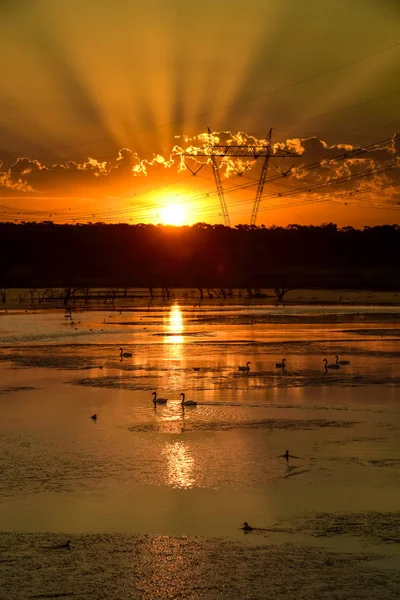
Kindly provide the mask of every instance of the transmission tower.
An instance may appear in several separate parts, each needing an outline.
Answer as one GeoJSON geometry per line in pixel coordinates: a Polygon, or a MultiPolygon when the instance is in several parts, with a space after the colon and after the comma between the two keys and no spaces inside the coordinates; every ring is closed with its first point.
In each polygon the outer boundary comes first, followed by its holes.
{"type": "MultiPolygon", "coordinates": [[[[207,162],[211,163],[222,213],[225,225],[230,227],[230,220],[216,158],[233,157],[243,157],[255,160],[264,156],[264,161],[262,167],[251,217],[251,225],[255,224],[263,191],[268,170],[269,162],[270,157],[277,158],[295,158],[301,156],[293,152],[279,149],[274,149],[271,142],[272,136],[272,129],[270,129],[266,138],[265,143],[261,144],[237,145],[217,145],[213,143],[212,133],[209,127],[208,132],[211,140],[209,145],[200,150],[193,152],[184,152],[182,156],[193,157],[203,156],[209,159],[194,171],[185,161],[185,165],[191,172],[195,176],[207,162]]],[[[238,175],[242,175],[243,171],[237,171],[238,175]]]]}
{"type": "Polygon", "coordinates": [[[272,131],[271,127],[266,138],[266,150],[258,184],[255,201],[253,207],[250,223],[251,225],[255,225],[260,203],[262,194],[264,187],[268,169],[272,146],[271,147],[272,131]]]}
{"type": "MultiPolygon", "coordinates": [[[[224,220],[224,224],[229,227],[231,226],[230,220],[225,199],[221,180],[218,166],[216,160],[215,155],[212,153],[210,157],[218,195],[220,202],[222,214],[224,220]]],[[[212,132],[208,126],[208,132],[212,140],[212,132]]],[[[211,140],[211,148],[215,147],[211,140]]]]}

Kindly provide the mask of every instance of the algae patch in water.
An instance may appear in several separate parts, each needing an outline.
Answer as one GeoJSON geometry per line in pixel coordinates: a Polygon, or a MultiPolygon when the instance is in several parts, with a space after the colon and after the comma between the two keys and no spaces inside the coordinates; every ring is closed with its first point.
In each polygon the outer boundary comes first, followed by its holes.
{"type": "Polygon", "coordinates": [[[8,394],[16,392],[25,391],[31,391],[37,389],[39,389],[33,386],[10,386],[6,387],[0,388],[0,394],[8,394]]]}
{"type": "Polygon", "coordinates": [[[295,530],[300,531],[304,531],[314,536],[321,537],[330,537],[340,535],[344,535],[353,536],[361,538],[366,542],[376,544],[400,544],[400,512],[385,512],[367,511],[369,512],[349,513],[317,513],[311,516],[307,515],[300,519],[295,530]]]}
{"type": "Polygon", "coordinates": [[[153,432],[173,433],[195,431],[226,431],[240,429],[258,429],[281,430],[313,430],[321,428],[347,428],[358,424],[358,422],[350,421],[322,420],[323,419],[307,420],[275,419],[268,419],[263,421],[221,422],[208,422],[192,421],[177,426],[175,422],[166,422],[151,424],[141,424],[129,427],[129,431],[142,433],[153,432]]]}
{"type": "Polygon", "coordinates": [[[94,379],[89,378],[85,378],[68,381],[69,384],[82,386],[115,389],[119,389],[139,391],[152,391],[154,388],[154,384],[153,380],[159,376],[154,375],[150,376],[142,375],[133,379],[126,377],[122,378],[118,376],[107,376],[94,379]],[[147,383],[145,379],[153,381],[153,383],[147,383]]]}

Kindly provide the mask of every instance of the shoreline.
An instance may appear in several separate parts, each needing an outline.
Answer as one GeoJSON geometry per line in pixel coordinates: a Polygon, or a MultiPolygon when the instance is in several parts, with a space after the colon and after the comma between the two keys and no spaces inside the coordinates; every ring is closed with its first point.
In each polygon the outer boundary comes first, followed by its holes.
{"type": "Polygon", "coordinates": [[[43,310],[68,311],[108,311],[112,312],[125,311],[134,311],[141,308],[162,308],[178,304],[183,308],[203,308],[222,307],[278,307],[282,308],[299,306],[304,307],[322,307],[349,308],[354,307],[377,308],[384,307],[393,308],[400,307],[400,292],[388,291],[336,289],[297,289],[289,290],[283,300],[279,300],[272,289],[262,287],[261,293],[250,296],[243,294],[241,290],[231,290],[232,295],[226,298],[218,294],[225,292],[217,289],[212,291],[201,299],[198,289],[192,288],[170,288],[168,297],[159,293],[151,297],[146,288],[126,288],[131,293],[123,295],[121,287],[121,295],[113,296],[104,288],[92,288],[97,295],[88,299],[81,296],[72,297],[66,303],[62,297],[62,288],[54,288],[60,295],[51,299],[40,297],[46,290],[35,290],[36,297],[26,288],[11,288],[7,293],[6,302],[0,303],[0,315],[13,311],[22,312],[43,310]]]}

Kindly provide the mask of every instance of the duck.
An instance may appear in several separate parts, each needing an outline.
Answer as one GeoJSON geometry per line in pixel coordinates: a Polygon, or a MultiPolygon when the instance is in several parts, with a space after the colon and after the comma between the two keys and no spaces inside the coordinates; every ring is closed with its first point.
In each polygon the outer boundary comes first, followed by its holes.
{"type": "Polygon", "coordinates": [[[96,419],[97,421],[97,414],[95,414],[97,413],[93,414],[90,418],[95,421],[96,419]]]}
{"type": "Polygon", "coordinates": [[[168,400],[167,398],[157,398],[157,392],[153,391],[155,392],[152,392],[153,398],[153,402],[155,406],[158,404],[166,404],[168,400]]]}
{"type": "Polygon", "coordinates": [[[244,522],[241,528],[242,530],[246,532],[253,531],[253,527],[252,527],[246,522],[244,522]]]}
{"type": "Polygon", "coordinates": [[[286,358],[283,358],[281,363],[276,363],[276,368],[282,368],[280,369],[285,370],[286,366],[286,358]]]}
{"type": "Polygon", "coordinates": [[[349,360],[339,360],[339,358],[337,354],[335,357],[337,366],[338,365],[349,365],[351,364],[349,360]]]}
{"type": "Polygon", "coordinates": [[[197,402],[192,400],[185,400],[185,393],[181,393],[180,396],[182,399],[181,403],[182,407],[189,406],[197,406],[197,402]]]}
{"type": "Polygon", "coordinates": [[[126,358],[132,357],[132,353],[130,352],[124,352],[122,346],[120,349],[120,357],[123,358],[123,357],[126,358]]]}
{"type": "Polygon", "coordinates": [[[45,549],[51,550],[66,549],[70,550],[70,546],[71,542],[69,539],[65,544],[61,544],[50,546],[46,546],[45,549]]]}
{"type": "Polygon", "coordinates": [[[322,360],[325,364],[324,368],[325,370],[330,369],[336,369],[336,370],[340,368],[340,365],[337,363],[328,364],[328,362],[326,358],[322,360]]]}
{"type": "Polygon", "coordinates": [[[238,366],[238,371],[242,371],[249,372],[250,370],[250,366],[248,366],[252,363],[250,362],[251,361],[247,362],[246,366],[238,366]]]}

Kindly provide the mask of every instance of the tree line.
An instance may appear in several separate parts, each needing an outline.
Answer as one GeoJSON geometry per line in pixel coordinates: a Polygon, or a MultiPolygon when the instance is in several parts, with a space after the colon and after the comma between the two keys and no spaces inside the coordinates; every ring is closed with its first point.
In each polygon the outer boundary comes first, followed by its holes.
{"type": "Polygon", "coordinates": [[[206,288],[271,288],[284,289],[299,287],[382,289],[397,289],[400,275],[400,225],[387,225],[357,229],[350,227],[339,228],[333,223],[311,226],[290,225],[286,227],[272,227],[240,225],[233,228],[203,223],[182,227],[142,224],[63,224],[26,222],[22,223],[0,223],[0,287],[84,287],[107,286],[160,288],[183,287],[206,288]]]}

